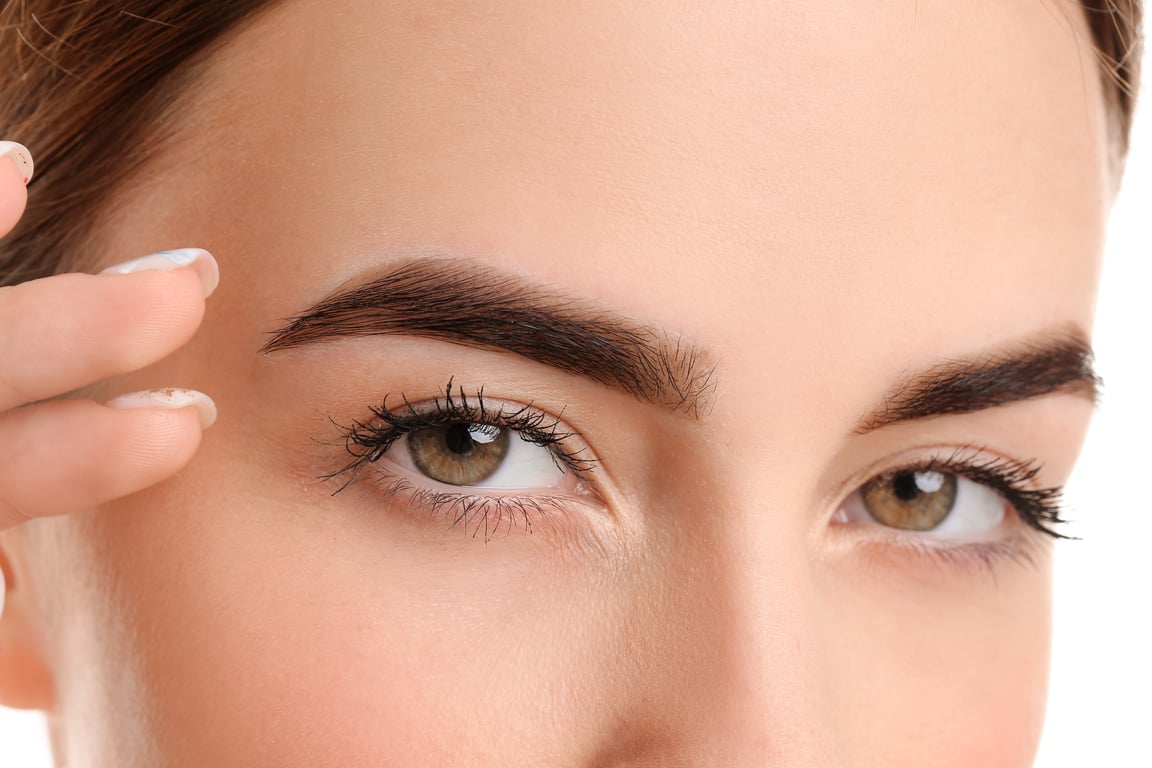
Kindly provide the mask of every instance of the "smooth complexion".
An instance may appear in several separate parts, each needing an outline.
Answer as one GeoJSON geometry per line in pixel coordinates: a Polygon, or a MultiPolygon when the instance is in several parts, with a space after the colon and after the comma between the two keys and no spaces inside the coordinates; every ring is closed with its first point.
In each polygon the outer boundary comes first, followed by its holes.
{"type": "Polygon", "coordinates": [[[1043,718],[1049,626],[1049,544],[1010,513],[997,528],[947,540],[842,518],[855,489],[880,472],[958,452],[1039,465],[1035,488],[1059,486],[1071,471],[1091,412],[1090,398],[1070,388],[975,412],[859,428],[901,381],[935,367],[1090,332],[1103,222],[1110,198],[1100,86],[1076,7],[1022,0],[985,5],[738,4],[696,9],[654,4],[426,3],[290,0],[240,33],[205,64],[151,166],[101,216],[99,269],[133,254],[197,244],[217,255],[223,276],[197,336],[161,363],[93,388],[94,397],[176,385],[212,394],[220,417],[189,467],[169,482],[86,513],[28,524],[12,536],[21,622],[32,625],[58,752],[76,763],[107,766],[520,765],[1029,766],[1043,718]],[[705,408],[678,412],[522,356],[413,335],[357,335],[264,352],[273,333],[314,304],[419,258],[463,259],[690,344],[715,371],[705,408]],[[486,402],[536,408],[560,420],[594,465],[556,506],[489,536],[415,506],[371,468],[348,487],[327,478],[350,461],[342,430],[385,404],[443,397],[447,381],[486,402]]]}

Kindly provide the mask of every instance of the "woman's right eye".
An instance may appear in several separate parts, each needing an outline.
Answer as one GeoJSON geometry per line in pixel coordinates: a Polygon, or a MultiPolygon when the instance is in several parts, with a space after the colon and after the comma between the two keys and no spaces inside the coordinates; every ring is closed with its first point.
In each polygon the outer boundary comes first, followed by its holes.
{"type": "Polygon", "coordinates": [[[561,466],[550,447],[533,442],[513,429],[492,424],[459,421],[415,429],[400,438],[381,456],[406,469],[445,485],[506,490],[522,490],[564,488],[574,484],[573,475],[561,466]]]}

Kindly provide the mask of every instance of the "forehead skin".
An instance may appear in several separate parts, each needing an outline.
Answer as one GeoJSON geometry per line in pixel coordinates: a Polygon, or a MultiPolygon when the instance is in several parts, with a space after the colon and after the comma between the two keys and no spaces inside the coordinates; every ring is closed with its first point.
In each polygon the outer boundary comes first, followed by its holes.
{"type": "MultiPolygon", "coordinates": [[[[1077,12],[1069,5],[1022,0],[976,8],[894,2],[878,9],[849,4],[751,3],[670,10],[661,4],[391,4],[290,2],[218,56],[192,103],[181,112],[177,140],[147,191],[156,208],[166,232],[178,233],[192,212],[250,240],[236,259],[255,268],[269,248],[285,278],[313,277],[319,261],[333,280],[277,280],[313,288],[282,297],[285,314],[401,249],[436,249],[484,258],[680,330],[715,349],[734,379],[749,356],[730,307],[763,307],[754,324],[767,341],[816,324],[826,333],[789,361],[794,371],[850,356],[861,338],[887,334],[927,308],[948,318],[903,330],[932,339],[933,344],[885,344],[875,368],[886,380],[893,366],[931,360],[950,343],[1061,320],[1090,324],[1085,287],[1094,283],[1107,197],[1098,80],[1077,12]],[[268,232],[240,219],[256,197],[268,232]],[[1019,292],[1042,276],[1043,295],[1024,304],[1019,292]]],[[[787,397],[823,385],[808,376],[773,383],[787,397]]],[[[762,351],[778,357],[779,343],[762,351]]]]}
{"type": "Polygon", "coordinates": [[[149,739],[171,765],[362,765],[393,764],[1027,766],[1042,720],[1048,624],[1047,554],[985,570],[894,563],[827,544],[825,503],[870,464],[910,448],[978,442],[1024,459],[1041,456],[1049,485],[1064,480],[1078,450],[1089,408],[1064,397],[854,439],[852,426],[904,372],[1054,327],[1090,329],[1107,194],[1104,123],[1096,67],[1075,5],[1032,0],[979,3],[378,2],[374,0],[289,0],[241,32],[207,62],[150,167],[106,213],[95,238],[108,262],[175,245],[204,245],[219,256],[224,279],[198,339],[158,367],[108,384],[108,392],[178,383],[214,395],[222,414],[192,466],[174,481],[84,518],[43,525],[83,528],[95,591],[71,620],[122,629],[90,647],[108,674],[70,675],[58,660],[65,709],[134,700],[151,714],[149,739]],[[388,392],[433,393],[451,374],[506,397],[561,408],[598,452],[632,532],[609,556],[563,553],[551,540],[429,543],[395,524],[370,522],[368,493],[335,501],[315,488],[317,440],[331,436],[329,419],[360,418],[388,392]],[[521,361],[426,341],[364,339],[267,358],[256,352],[281,319],[412,251],[479,259],[693,339],[718,363],[715,405],[698,426],[521,361]]]}

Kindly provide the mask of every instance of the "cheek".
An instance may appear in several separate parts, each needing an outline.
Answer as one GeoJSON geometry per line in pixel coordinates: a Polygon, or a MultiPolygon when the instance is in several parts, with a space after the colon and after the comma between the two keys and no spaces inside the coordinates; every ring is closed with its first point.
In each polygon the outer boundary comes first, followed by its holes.
{"type": "MultiPolygon", "coordinates": [[[[1028,764],[1040,730],[1047,668],[1048,558],[1038,553],[1035,564],[1001,563],[992,570],[864,559],[858,552],[821,560],[808,558],[802,544],[780,532],[781,550],[759,552],[780,593],[746,592],[723,531],[687,536],[671,531],[635,562],[608,563],[588,555],[567,557],[545,536],[510,537],[487,543],[462,535],[440,536],[381,504],[363,487],[333,497],[311,477],[293,479],[273,447],[238,438],[222,423],[192,465],[172,481],[103,509],[92,521],[107,591],[95,590],[88,602],[117,606],[126,641],[100,656],[108,680],[138,680],[139,699],[111,696],[117,711],[138,711],[162,753],[193,765],[517,764],[532,754],[574,764],[596,764],[594,746],[649,739],[671,754],[681,744],[747,738],[722,731],[733,702],[745,702],[750,717],[782,729],[803,703],[758,691],[795,672],[798,641],[813,673],[796,691],[801,698],[821,688],[826,719],[860,765],[1018,766],[1028,764]],[[764,639],[763,646],[742,656],[741,636],[764,639]]],[[[692,505],[656,516],[677,519],[692,505]]]]}
{"type": "Polygon", "coordinates": [[[1040,733],[1044,713],[1048,664],[1050,586],[1048,552],[1038,549],[1031,564],[999,564],[994,572],[975,568],[961,578],[949,565],[929,565],[918,574],[903,566],[898,573],[890,564],[839,563],[824,574],[823,595],[831,666],[837,670],[839,716],[857,755],[886,755],[881,765],[1014,766],[1030,764],[1040,733]]]}
{"type": "Polygon", "coordinates": [[[136,518],[132,531],[118,537],[124,548],[117,554],[127,578],[123,586],[137,598],[138,660],[148,687],[162,752],[205,764],[295,765],[300,764],[359,764],[390,744],[392,751],[421,732],[409,718],[429,710],[426,702],[446,659],[434,636],[429,638],[419,598],[426,591],[412,581],[406,562],[385,546],[372,553],[372,544],[323,525],[305,523],[307,510],[291,500],[243,495],[229,498],[222,513],[177,504],[159,494],[152,500],[139,499],[124,516],[136,518]]]}
{"type": "Polygon", "coordinates": [[[383,509],[358,492],[339,497],[243,487],[238,480],[210,481],[221,468],[208,459],[172,482],[102,511],[109,558],[116,561],[121,603],[130,603],[136,646],[131,658],[144,682],[160,751],[202,765],[306,765],[443,764],[456,758],[501,760],[499,749],[517,745],[562,753],[566,723],[598,708],[599,683],[574,694],[567,682],[574,671],[593,669],[596,660],[578,661],[598,644],[587,639],[598,631],[571,619],[576,602],[555,600],[557,594],[580,594],[581,573],[557,565],[559,558],[538,556],[539,546],[507,539],[486,543],[464,537],[415,539],[383,509]]]}

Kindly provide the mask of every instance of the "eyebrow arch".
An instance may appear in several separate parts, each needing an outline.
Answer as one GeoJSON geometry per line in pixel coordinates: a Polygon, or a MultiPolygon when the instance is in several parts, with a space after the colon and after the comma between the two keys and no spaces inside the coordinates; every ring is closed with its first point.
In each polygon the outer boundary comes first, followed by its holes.
{"type": "Polygon", "coordinates": [[[947,360],[924,371],[907,376],[887,393],[881,406],[859,421],[855,433],[864,434],[892,424],[947,415],[969,413],[1056,393],[1081,395],[1096,404],[1103,383],[1093,369],[1093,352],[1083,333],[1075,329],[1065,329],[1024,340],[1005,348],[989,351],[968,359],[947,360]]]}
{"type": "Polygon", "coordinates": [[[715,367],[698,346],[654,327],[647,326],[470,259],[423,257],[401,262],[369,282],[337,292],[290,319],[263,345],[261,352],[268,354],[339,338],[387,335],[406,335],[435,339],[470,347],[508,352],[580,376],[677,413],[698,419],[708,409],[715,386],[715,367]]]}

